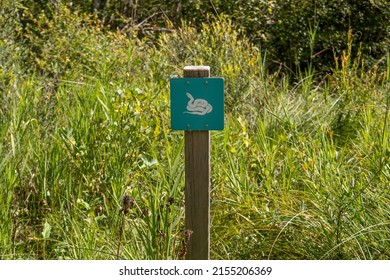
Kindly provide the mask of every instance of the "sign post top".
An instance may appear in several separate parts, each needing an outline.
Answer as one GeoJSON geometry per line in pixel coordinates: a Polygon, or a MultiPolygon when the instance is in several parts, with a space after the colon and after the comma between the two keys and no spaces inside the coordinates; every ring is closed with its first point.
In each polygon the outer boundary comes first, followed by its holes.
{"type": "Polygon", "coordinates": [[[192,78],[199,77],[197,78],[206,77],[210,77],[210,67],[208,66],[185,66],[183,70],[184,73],[184,77],[188,78],[192,78]]]}
{"type": "Polygon", "coordinates": [[[205,70],[210,71],[210,66],[185,66],[184,69],[184,71],[198,71],[200,70],[207,71],[205,70]]]}

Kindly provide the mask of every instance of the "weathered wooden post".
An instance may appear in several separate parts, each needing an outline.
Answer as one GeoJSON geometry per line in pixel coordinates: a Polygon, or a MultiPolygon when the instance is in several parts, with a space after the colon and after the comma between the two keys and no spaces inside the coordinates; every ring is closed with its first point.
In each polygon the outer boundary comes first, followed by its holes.
{"type": "Polygon", "coordinates": [[[224,82],[222,78],[209,78],[210,74],[210,66],[186,66],[184,69],[184,78],[175,78],[171,79],[171,113],[172,129],[177,130],[185,130],[185,229],[192,234],[188,241],[186,259],[191,260],[206,260],[210,258],[210,130],[222,130],[224,125],[223,107],[223,92],[224,82]]]}
{"type": "MultiPolygon", "coordinates": [[[[187,247],[186,259],[193,260],[208,260],[210,257],[210,132],[207,130],[201,130],[199,131],[185,131],[185,228],[192,231],[187,247]]],[[[210,77],[210,67],[184,67],[184,77],[191,78],[210,77]]]]}

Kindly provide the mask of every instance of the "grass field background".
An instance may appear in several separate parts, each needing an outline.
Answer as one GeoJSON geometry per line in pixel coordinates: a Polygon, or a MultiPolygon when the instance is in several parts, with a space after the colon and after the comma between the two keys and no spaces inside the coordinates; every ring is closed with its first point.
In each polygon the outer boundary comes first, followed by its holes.
{"type": "MultiPolygon", "coordinates": [[[[184,173],[183,132],[170,131],[169,79],[174,75],[181,76],[184,65],[210,65],[212,75],[225,78],[225,130],[211,133],[211,259],[390,259],[390,119],[390,58],[386,57],[387,68],[365,67],[360,55],[352,56],[350,47],[339,57],[335,57],[336,66],[331,73],[318,73],[310,66],[303,72],[267,71],[268,62],[266,52],[255,47],[238,32],[230,21],[222,18],[196,30],[185,23],[151,41],[147,38],[140,39],[133,34],[103,30],[99,24],[80,15],[76,17],[66,8],[60,15],[68,24],[55,18],[39,19],[45,27],[40,39],[32,42],[41,48],[39,56],[15,43],[12,36],[3,29],[0,44],[0,259],[180,259],[184,234],[184,173]],[[124,195],[131,196],[131,207],[126,215],[120,210],[124,195]],[[27,72],[23,64],[33,60],[34,66],[27,72]]],[[[345,40],[354,40],[346,33],[345,40]]]]}

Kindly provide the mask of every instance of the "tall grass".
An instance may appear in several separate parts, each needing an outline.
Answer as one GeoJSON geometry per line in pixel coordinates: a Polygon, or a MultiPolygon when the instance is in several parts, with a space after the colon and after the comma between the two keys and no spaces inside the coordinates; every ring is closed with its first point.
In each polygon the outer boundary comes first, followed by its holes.
{"type": "MultiPolygon", "coordinates": [[[[211,256],[215,259],[388,259],[390,255],[389,184],[389,69],[365,69],[359,57],[353,58],[347,49],[333,73],[319,82],[314,69],[294,80],[266,71],[266,55],[247,42],[228,20],[205,24],[199,32],[186,25],[161,35],[157,44],[120,33],[100,32],[97,23],[80,24],[77,16],[59,33],[61,17],[68,18],[71,14],[67,11],[52,20],[43,18],[52,28],[43,47],[51,51],[41,53],[48,63],[52,55],[58,63],[69,58],[68,67],[49,66],[50,74],[43,73],[39,65],[28,72],[22,71],[25,58],[20,60],[0,54],[0,60],[8,63],[0,72],[0,259],[158,259],[180,259],[185,241],[183,183],[183,134],[170,130],[168,81],[171,75],[180,74],[183,66],[189,64],[211,64],[213,75],[224,76],[226,83],[226,126],[224,130],[212,133],[211,256]],[[77,31],[77,38],[90,35],[69,53],[58,43],[65,35],[77,31]],[[132,197],[132,208],[121,212],[123,196],[132,197]],[[87,50],[91,53],[78,60],[76,55],[87,50]]],[[[10,51],[10,43],[2,39],[1,47],[10,51]]],[[[20,57],[24,54],[15,52],[14,57],[20,57]]]]}

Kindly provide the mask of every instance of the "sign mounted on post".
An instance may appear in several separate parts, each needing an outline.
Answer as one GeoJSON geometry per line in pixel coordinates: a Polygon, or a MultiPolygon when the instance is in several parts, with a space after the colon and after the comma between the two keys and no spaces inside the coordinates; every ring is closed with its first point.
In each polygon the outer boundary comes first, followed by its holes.
{"type": "Polygon", "coordinates": [[[174,130],[223,130],[224,126],[224,82],[223,78],[173,78],[170,80],[171,122],[171,128],[174,130]]]}

